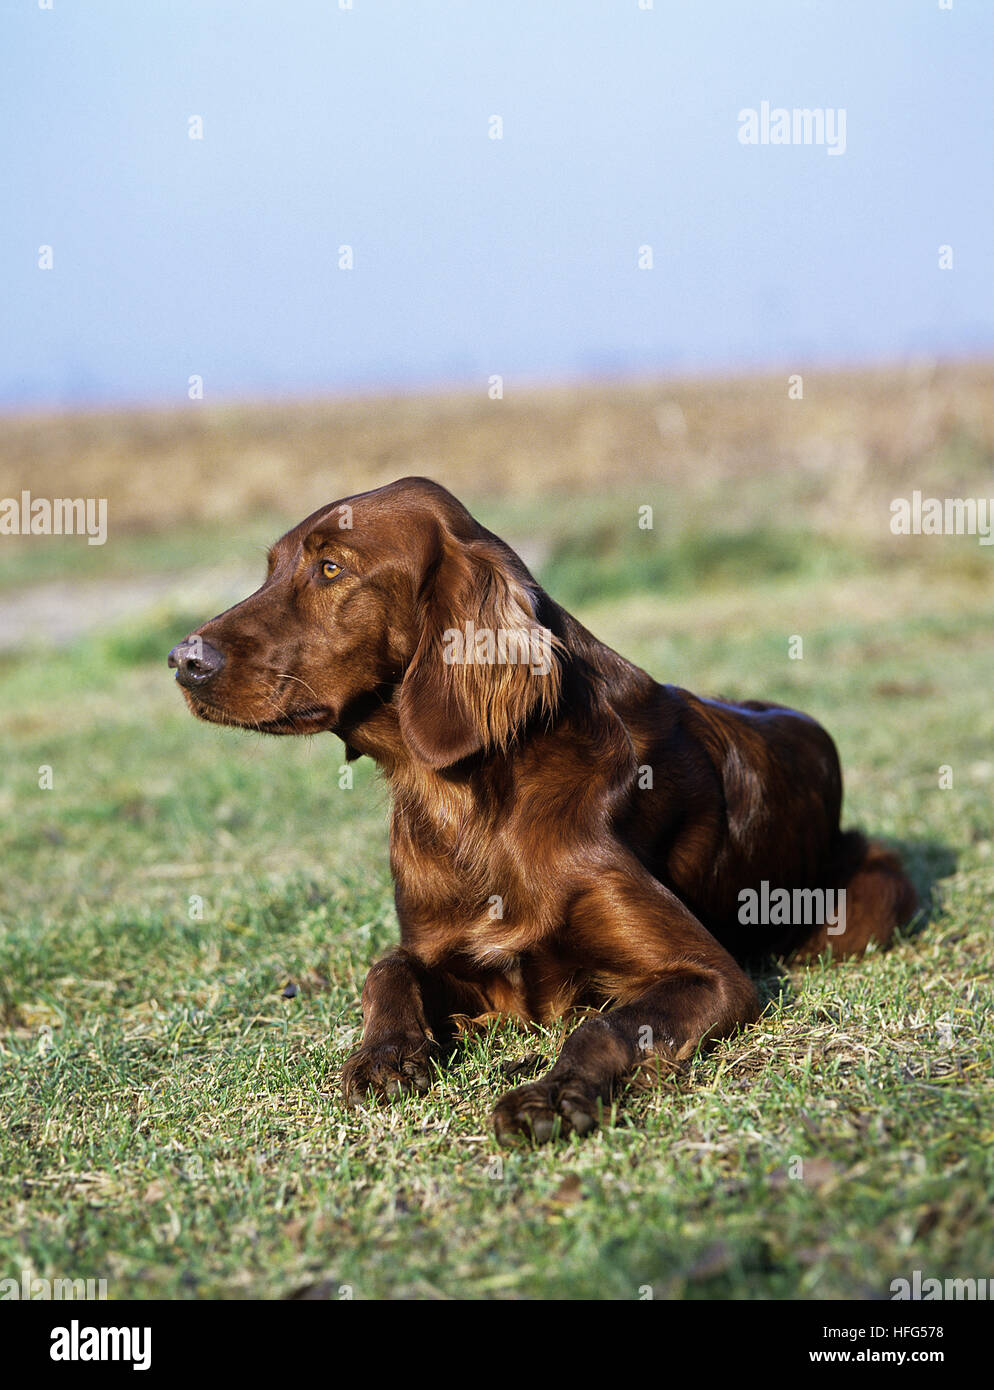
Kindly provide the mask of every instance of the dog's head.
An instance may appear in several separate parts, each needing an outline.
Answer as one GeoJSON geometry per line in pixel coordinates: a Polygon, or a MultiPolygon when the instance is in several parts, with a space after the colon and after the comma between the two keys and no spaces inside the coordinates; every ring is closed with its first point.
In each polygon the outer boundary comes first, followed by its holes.
{"type": "Polygon", "coordinates": [[[193,713],[206,720],[276,734],[338,733],[354,751],[376,751],[378,740],[439,769],[479,751],[506,746],[534,716],[551,714],[560,696],[561,645],[540,619],[545,599],[521,560],[504,543],[480,526],[448,491],[425,478],[408,478],[324,507],[284,535],[270,550],[266,581],[254,594],[201,627],[170,651],[169,660],[193,713]]]}

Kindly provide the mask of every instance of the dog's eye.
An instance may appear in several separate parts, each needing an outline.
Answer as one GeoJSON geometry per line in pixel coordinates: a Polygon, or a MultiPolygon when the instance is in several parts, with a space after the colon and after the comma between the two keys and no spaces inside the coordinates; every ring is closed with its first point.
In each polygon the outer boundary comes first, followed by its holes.
{"type": "Polygon", "coordinates": [[[341,566],[330,560],[324,560],[321,565],[321,574],[324,579],[331,580],[335,578],[341,573],[341,566]]]}

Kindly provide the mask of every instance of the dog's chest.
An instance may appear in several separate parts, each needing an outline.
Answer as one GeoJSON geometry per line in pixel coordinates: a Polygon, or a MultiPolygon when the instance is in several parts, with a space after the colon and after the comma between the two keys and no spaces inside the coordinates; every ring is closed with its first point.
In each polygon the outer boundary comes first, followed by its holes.
{"type": "Polygon", "coordinates": [[[391,858],[403,944],[428,965],[475,982],[490,1001],[490,1008],[531,1020],[550,1021],[585,993],[589,980],[582,962],[569,956],[566,931],[570,879],[567,836],[531,837],[531,852],[523,855],[520,828],[510,817],[489,821],[474,815],[461,815],[458,801],[425,814],[395,814],[391,830],[391,858]]]}
{"type": "Polygon", "coordinates": [[[522,832],[521,806],[509,805],[502,815],[488,815],[480,799],[465,788],[447,786],[427,802],[419,798],[395,805],[391,831],[391,866],[397,886],[397,904],[404,944],[415,950],[426,962],[463,961],[468,968],[500,976],[515,997],[524,995],[537,958],[562,925],[565,917],[567,879],[558,842],[522,832]],[[521,852],[524,843],[530,844],[529,854],[521,852]]]}
{"type": "Polygon", "coordinates": [[[427,843],[421,838],[393,835],[391,846],[391,863],[397,886],[397,904],[405,934],[414,934],[418,948],[433,956],[456,953],[469,957],[482,966],[509,972],[516,970],[520,957],[532,949],[555,928],[559,914],[555,875],[537,874],[496,837],[477,843],[471,835],[447,844],[433,836],[427,843]]]}

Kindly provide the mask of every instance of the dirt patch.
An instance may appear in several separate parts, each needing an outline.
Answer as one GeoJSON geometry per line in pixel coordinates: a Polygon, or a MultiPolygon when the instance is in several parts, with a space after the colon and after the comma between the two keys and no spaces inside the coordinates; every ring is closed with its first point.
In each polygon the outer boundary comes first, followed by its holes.
{"type": "Polygon", "coordinates": [[[258,588],[258,564],[251,566],[206,567],[179,575],[174,573],[77,582],[60,580],[33,586],[4,595],[0,609],[0,651],[13,651],[26,646],[66,646],[92,633],[104,631],[158,609],[187,613],[203,613],[204,621],[258,588]]]}

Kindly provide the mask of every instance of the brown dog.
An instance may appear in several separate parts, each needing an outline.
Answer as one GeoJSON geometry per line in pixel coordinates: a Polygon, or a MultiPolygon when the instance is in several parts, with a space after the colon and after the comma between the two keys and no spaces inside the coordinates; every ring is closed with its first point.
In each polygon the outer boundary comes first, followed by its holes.
{"type": "Polygon", "coordinates": [[[275,543],[263,587],[174,648],[169,658],[192,711],[205,720],[276,734],[337,733],[351,758],[373,756],[391,783],[394,798],[390,852],[402,945],[372,966],[363,989],[363,1044],[345,1066],[342,1086],[349,1102],[428,1088],[431,1064],[452,1040],[455,1016],[499,1012],[548,1023],[575,1006],[598,1008],[568,1037],[552,1070],[500,1099],[494,1117],[499,1139],[590,1131],[620,1081],[650,1055],[670,1064],[757,1018],[755,988],[735,960],[775,953],[850,955],[887,940],[913,914],[916,896],[894,855],[839,827],[841,778],[834,742],[811,718],[774,705],[702,699],[656,680],[602,644],[541,590],[520,559],[441,486],[412,477],[321,509],[275,543]]]}

